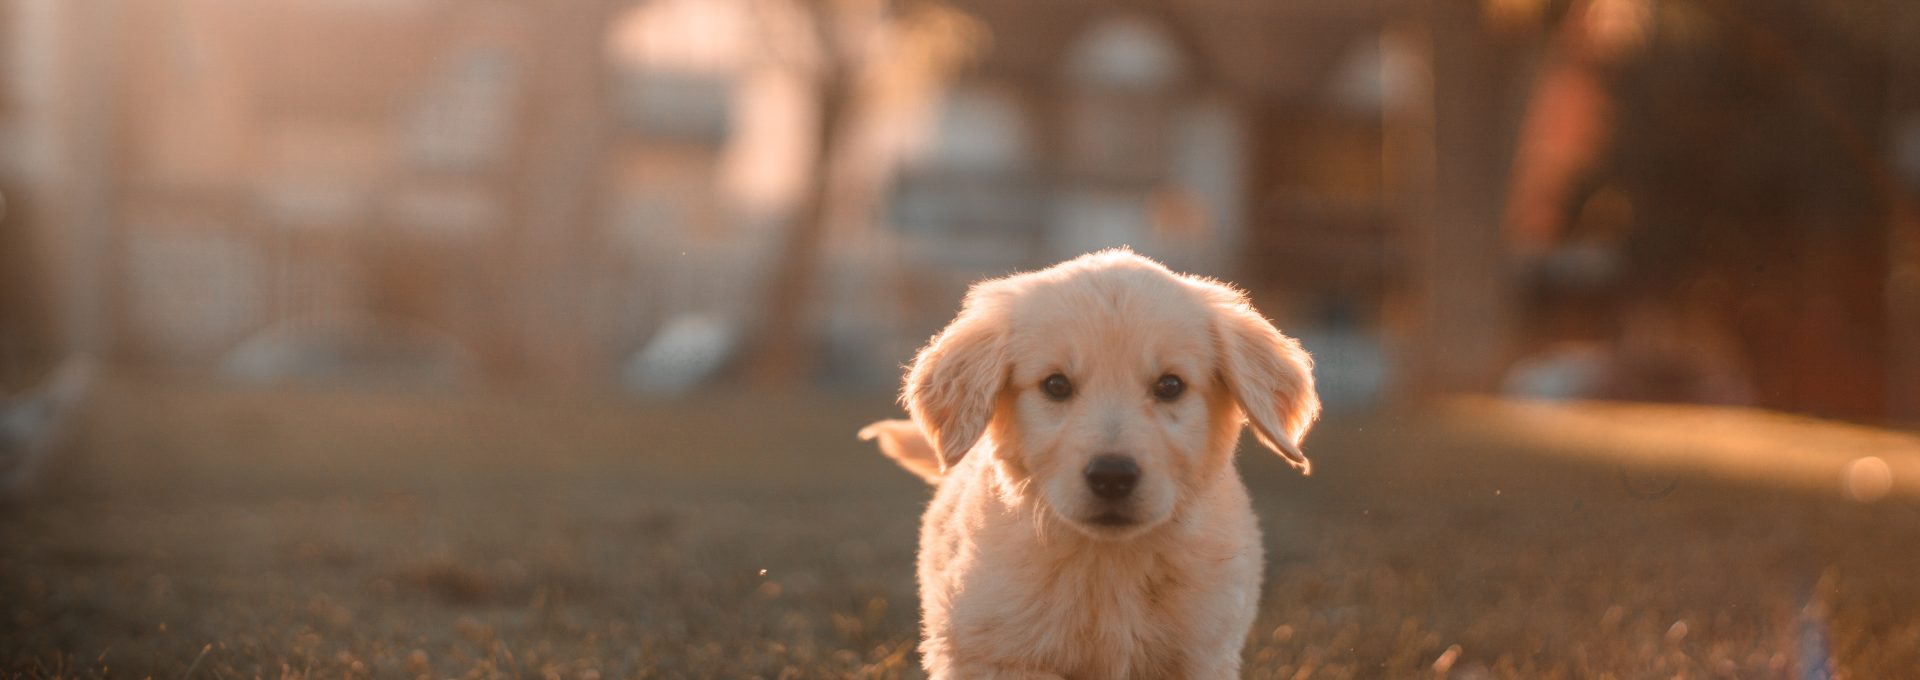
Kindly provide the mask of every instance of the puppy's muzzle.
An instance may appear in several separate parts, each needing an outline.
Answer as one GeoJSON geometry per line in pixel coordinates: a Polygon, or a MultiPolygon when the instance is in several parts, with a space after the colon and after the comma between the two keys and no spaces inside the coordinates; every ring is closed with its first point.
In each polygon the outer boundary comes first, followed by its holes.
{"type": "Polygon", "coordinates": [[[1120,501],[1130,496],[1138,482],[1140,475],[1139,465],[1131,458],[1117,455],[1106,455],[1094,459],[1088,466],[1083,473],[1091,491],[1097,497],[1110,501],[1120,501]]]}

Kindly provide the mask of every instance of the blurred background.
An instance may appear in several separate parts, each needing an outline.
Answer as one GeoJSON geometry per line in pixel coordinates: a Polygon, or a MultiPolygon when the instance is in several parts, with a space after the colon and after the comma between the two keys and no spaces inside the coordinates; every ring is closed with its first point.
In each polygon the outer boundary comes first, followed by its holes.
{"type": "Polygon", "coordinates": [[[1319,351],[1331,400],[1362,405],[1409,394],[1492,391],[1748,404],[1869,421],[1920,419],[1920,257],[1911,196],[1920,182],[1920,87],[1915,10],[1900,2],[1649,0],[1006,2],[678,0],[555,3],[322,0],[9,1],[0,22],[0,190],[6,198],[0,368],[16,383],[72,351],[120,366],[226,380],[536,385],[668,393],[717,384],[891,390],[902,361],[952,314],[967,283],[1123,243],[1183,270],[1226,278],[1252,290],[1263,310],[1319,351]]]}
{"type": "MultiPolygon", "coordinates": [[[[912,673],[911,530],[922,491],[851,437],[860,422],[891,416],[902,363],[953,315],[968,283],[1123,244],[1184,271],[1232,280],[1313,352],[1329,413],[1314,487],[1252,458],[1249,478],[1293,494],[1262,511],[1270,533],[1367,563],[1387,549],[1301,528],[1353,498],[1375,465],[1436,496],[1411,542],[1471,529],[1543,555],[1564,549],[1549,526],[1510,527],[1465,495],[1501,485],[1395,457],[1496,455],[1520,479],[1594,480],[1678,545],[1752,523],[1788,537],[1712,545],[1765,553],[1748,585],[1783,598],[1774,610],[1706,585],[1650,609],[1580,599],[1569,634],[1526,647],[1537,626],[1500,628],[1446,616],[1378,621],[1380,667],[1532,677],[1610,669],[1627,677],[1723,671],[1749,677],[1920,664],[1920,588],[1895,576],[1892,555],[1859,551],[1918,536],[1920,371],[1920,4],[1884,0],[0,0],[0,383],[9,395],[0,473],[20,507],[0,522],[0,594],[14,597],[0,662],[101,671],[120,640],[124,665],[179,673],[261,616],[218,577],[193,590],[185,573],[334,572],[351,596],[259,587],[295,600],[282,634],[212,664],[239,674],[300,657],[336,670],[548,669],[494,645],[554,623],[501,614],[573,601],[580,631],[646,607],[601,611],[613,593],[698,592],[708,602],[753,602],[731,620],[658,604],[653,652],[593,668],[780,675],[799,654],[819,673],[912,673]],[[766,582],[768,525],[743,519],[766,507],[847,518],[789,530],[873,534],[797,567],[813,581],[766,582]],[[505,557],[532,537],[568,534],[604,514],[636,553],[567,562],[505,557]],[[401,631],[445,629],[459,662],[428,643],[372,632],[411,585],[462,623],[393,624],[401,631]],[[745,573],[693,585],[607,575],[680,549],[659,571],[745,573]],[[170,555],[234,538],[270,557],[170,564],[142,545],[170,555]],[[1649,647],[1580,648],[1589,632],[1620,641],[1643,612],[1649,647]],[[387,641],[321,653],[329,629],[387,641]],[[1692,618],[1731,607],[1756,617],[1749,629],[1692,618]],[[391,514],[442,519],[384,535],[391,514]],[[1823,553],[1820,527],[1863,539],[1823,553]],[[754,610],[810,592],[831,603],[754,610]],[[829,573],[869,573],[881,580],[847,586],[829,573]],[[247,625],[192,615],[225,606],[247,625]],[[528,526],[490,522],[543,507],[528,526]],[[1716,489],[1686,507],[1674,489],[1716,489]],[[369,517],[315,524],[348,506],[369,517]]],[[[1302,621],[1264,612],[1250,668],[1366,676],[1369,650],[1317,653],[1350,619],[1302,621]]],[[[1602,583],[1681,564],[1645,544],[1647,563],[1474,576],[1495,592],[1532,579],[1602,583]]],[[[1268,581],[1295,586],[1335,577],[1302,561],[1268,581]]],[[[1447,591],[1427,565],[1396,563],[1386,571],[1447,591]]],[[[1362,592],[1319,585],[1329,601],[1362,592]]],[[[1515,611],[1490,595],[1479,611],[1515,611]]]]}

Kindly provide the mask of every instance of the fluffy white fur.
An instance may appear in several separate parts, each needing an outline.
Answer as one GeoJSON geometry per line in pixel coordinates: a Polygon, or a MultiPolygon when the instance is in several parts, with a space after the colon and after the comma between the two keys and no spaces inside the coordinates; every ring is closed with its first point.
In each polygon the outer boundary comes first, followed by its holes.
{"type": "Polygon", "coordinates": [[[914,419],[878,422],[860,432],[907,468],[939,487],[923,519],[917,568],[923,615],[922,663],[932,678],[1237,678],[1242,647],[1257,608],[1263,557],[1256,519],[1231,458],[1243,422],[1253,425],[1258,439],[1304,472],[1309,466],[1298,445],[1319,411],[1308,356],[1226,284],[1176,273],[1122,249],[1087,255],[1044,270],[979,283],[970,291],[957,318],[919,353],[908,374],[902,399],[914,419]],[[1090,491],[1083,473],[1093,457],[1128,455],[1142,471],[1132,495],[1121,501],[1103,500],[1090,491]],[[1073,394],[1065,400],[1048,397],[1041,384],[1056,372],[1072,381],[1073,394]],[[1185,392],[1174,400],[1154,397],[1155,382],[1170,374],[1185,382],[1185,392]]]}

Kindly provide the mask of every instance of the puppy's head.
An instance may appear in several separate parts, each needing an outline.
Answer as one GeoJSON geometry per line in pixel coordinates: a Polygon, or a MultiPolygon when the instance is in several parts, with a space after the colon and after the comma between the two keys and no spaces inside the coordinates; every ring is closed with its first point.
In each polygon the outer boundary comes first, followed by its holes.
{"type": "Polygon", "coordinates": [[[1319,411],[1307,354],[1251,308],[1242,294],[1217,282],[1172,273],[1159,264],[1125,251],[1104,251],[1035,272],[979,283],[969,293],[958,317],[919,354],[908,374],[902,400],[931,442],[943,468],[957,464],[983,439],[990,439],[1004,493],[1039,502],[1055,516],[1097,538],[1126,538],[1174,517],[1182,503],[1230,474],[1230,454],[1243,422],[1252,424],[1259,440],[1305,472],[1309,465],[1298,444],[1319,411]]]}

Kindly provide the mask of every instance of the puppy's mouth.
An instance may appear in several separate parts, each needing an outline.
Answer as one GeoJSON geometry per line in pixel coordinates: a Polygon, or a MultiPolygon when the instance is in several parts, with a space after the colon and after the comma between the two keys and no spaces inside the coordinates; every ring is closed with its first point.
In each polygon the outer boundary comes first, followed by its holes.
{"type": "Polygon", "coordinates": [[[1131,527],[1139,523],[1135,518],[1115,511],[1107,511],[1087,519],[1087,523],[1096,526],[1119,529],[1131,527]]]}

